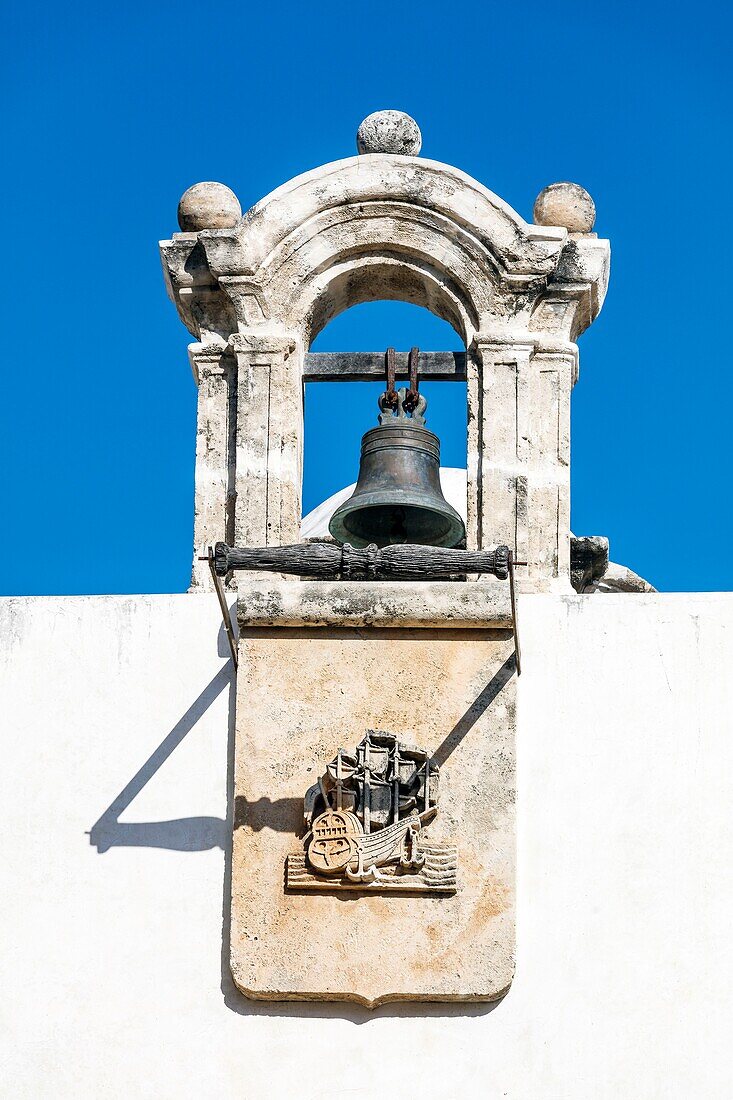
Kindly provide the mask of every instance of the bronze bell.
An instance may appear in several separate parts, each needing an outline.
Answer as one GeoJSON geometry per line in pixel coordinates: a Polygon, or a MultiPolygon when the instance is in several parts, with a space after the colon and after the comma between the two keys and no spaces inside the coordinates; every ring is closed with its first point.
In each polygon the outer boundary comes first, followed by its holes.
{"type": "Polygon", "coordinates": [[[373,543],[380,547],[398,543],[411,543],[454,548],[466,539],[463,519],[444,498],[440,484],[440,441],[436,435],[424,427],[425,398],[417,392],[417,348],[410,353],[411,388],[394,391],[394,353],[391,348],[387,354],[388,389],[379,399],[379,426],[367,431],[362,439],[358,480],[353,495],[337,509],[330,521],[329,531],[337,541],[361,548],[373,543]]]}

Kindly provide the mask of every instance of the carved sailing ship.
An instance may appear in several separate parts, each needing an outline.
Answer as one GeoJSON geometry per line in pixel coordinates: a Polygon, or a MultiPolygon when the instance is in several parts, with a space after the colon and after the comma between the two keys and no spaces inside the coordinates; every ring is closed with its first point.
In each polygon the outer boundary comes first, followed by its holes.
{"type": "Polygon", "coordinates": [[[424,829],[438,813],[439,769],[425,750],[401,744],[393,733],[369,730],[352,755],[341,748],[322,776],[306,793],[304,801],[304,852],[287,857],[286,882],[289,889],[373,889],[449,893],[456,890],[456,848],[425,841],[424,829]]]}

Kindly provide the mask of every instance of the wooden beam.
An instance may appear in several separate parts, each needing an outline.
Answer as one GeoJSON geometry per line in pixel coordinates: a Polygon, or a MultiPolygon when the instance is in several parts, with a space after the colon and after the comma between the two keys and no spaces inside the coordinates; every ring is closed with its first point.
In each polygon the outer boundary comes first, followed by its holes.
{"type": "Polygon", "coordinates": [[[493,550],[479,551],[415,544],[389,545],[378,549],[374,547],[361,548],[329,542],[250,548],[232,547],[223,542],[217,542],[214,551],[209,550],[209,561],[217,579],[234,570],[264,571],[289,574],[313,579],[388,580],[442,580],[473,573],[493,575],[503,580],[508,579],[511,560],[509,548],[501,545],[493,550]]]}
{"type": "MultiPolygon", "coordinates": [[[[307,353],[305,360],[304,382],[339,381],[379,381],[385,379],[385,356],[383,352],[337,352],[333,353],[307,353]]],[[[419,378],[426,381],[466,381],[466,352],[421,352],[419,359],[419,378]]],[[[397,352],[396,357],[396,379],[408,379],[408,352],[397,352]]]]}

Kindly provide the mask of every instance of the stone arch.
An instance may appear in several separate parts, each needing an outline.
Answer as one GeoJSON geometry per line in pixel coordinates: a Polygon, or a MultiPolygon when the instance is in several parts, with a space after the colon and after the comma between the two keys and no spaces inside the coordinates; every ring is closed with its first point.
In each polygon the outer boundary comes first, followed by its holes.
{"type": "Polygon", "coordinates": [[[335,264],[312,280],[308,288],[309,297],[304,316],[304,331],[305,343],[308,348],[320,332],[337,316],[356,305],[379,301],[399,301],[423,307],[452,326],[465,345],[470,342],[472,333],[477,331],[478,319],[470,302],[466,302],[455,285],[441,278],[439,272],[425,265],[419,266],[409,263],[402,257],[383,255],[357,259],[335,264]]]}
{"type": "Polygon", "coordinates": [[[468,345],[492,314],[517,310],[536,283],[546,281],[556,264],[566,236],[565,230],[529,225],[501,199],[456,168],[416,158],[380,154],[346,159],[299,176],[262,199],[234,229],[202,232],[199,237],[210,270],[234,301],[238,331],[260,326],[298,333],[306,347],[324,324],[348,307],[368,300],[397,299],[421,304],[450,323],[468,345]]]}

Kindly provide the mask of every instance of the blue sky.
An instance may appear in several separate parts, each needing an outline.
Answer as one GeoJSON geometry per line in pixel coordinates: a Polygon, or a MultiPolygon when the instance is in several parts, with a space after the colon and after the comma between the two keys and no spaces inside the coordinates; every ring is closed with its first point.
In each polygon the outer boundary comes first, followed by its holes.
{"type": "MultiPolygon", "coordinates": [[[[502,3],[350,5],[211,3],[38,4],[32,1],[5,7],[2,84],[4,168],[0,182],[7,270],[3,287],[3,485],[0,590],[6,594],[184,591],[190,570],[196,393],[185,355],[189,338],[163,288],[156,242],[175,231],[178,196],[197,180],[219,180],[233,187],[245,209],[285,180],[319,164],[353,154],[355,129],[366,114],[384,107],[404,109],[420,122],[425,156],[459,166],[497,193],[528,219],[538,190],[554,180],[573,179],[591,191],[598,209],[596,230],[612,242],[612,279],[603,313],[581,340],[581,374],[572,399],[572,524],[576,533],[609,535],[613,556],[666,590],[729,590],[731,383],[729,344],[728,180],[731,167],[731,14],[719,3],[502,3]]],[[[353,425],[342,425],[343,395],[325,384],[307,391],[305,502],[307,508],[355,477],[359,436],[374,420],[374,392],[367,386],[353,388],[353,425]]],[[[342,314],[317,340],[320,350],[459,347],[452,331],[421,310],[381,302],[342,314]]],[[[442,436],[444,464],[462,464],[465,452],[464,395],[456,385],[433,388],[430,425],[442,436]]]]}

